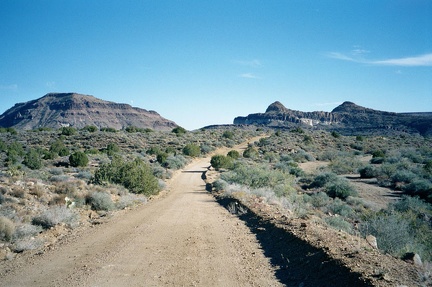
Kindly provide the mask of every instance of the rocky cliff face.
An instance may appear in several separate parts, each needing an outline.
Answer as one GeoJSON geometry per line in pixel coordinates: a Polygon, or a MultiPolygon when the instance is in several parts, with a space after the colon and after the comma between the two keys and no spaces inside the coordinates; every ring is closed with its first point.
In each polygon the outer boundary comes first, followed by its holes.
{"type": "Polygon", "coordinates": [[[72,126],[77,128],[81,128],[88,125],[93,125],[99,127],[108,127],[119,129],[129,126],[135,126],[141,128],[150,128],[156,130],[170,130],[177,126],[174,122],[161,117],[157,112],[133,107],[127,104],[116,103],[102,100],[89,95],[85,95],[73,93],[50,93],[39,99],[23,103],[19,103],[7,110],[4,114],[0,116],[0,126],[5,127],[13,127],[19,129],[32,129],[43,127],[58,128],[64,126],[72,126]]]}
{"type": "Polygon", "coordinates": [[[305,112],[287,109],[284,105],[279,102],[275,102],[268,107],[265,113],[251,114],[245,117],[236,117],[233,124],[240,125],[248,124],[259,125],[264,125],[272,127],[288,127],[298,125],[304,125],[315,128],[335,130],[345,134],[367,134],[379,132],[397,132],[418,133],[422,135],[432,135],[432,113],[395,113],[375,110],[359,106],[351,102],[345,102],[330,112],[317,111],[313,112],[305,112]]]}

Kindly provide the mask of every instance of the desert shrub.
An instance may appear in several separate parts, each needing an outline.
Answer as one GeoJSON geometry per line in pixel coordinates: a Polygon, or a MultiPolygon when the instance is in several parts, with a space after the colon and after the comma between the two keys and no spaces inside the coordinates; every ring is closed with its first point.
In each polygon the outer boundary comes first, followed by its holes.
{"type": "Polygon", "coordinates": [[[335,198],[335,199],[330,201],[326,207],[325,207],[328,212],[342,216],[345,218],[350,218],[354,217],[355,213],[353,209],[347,204],[339,198],[335,198]]]}
{"type": "Polygon", "coordinates": [[[349,222],[345,221],[342,217],[338,216],[335,216],[331,217],[326,217],[324,220],[329,226],[337,230],[342,230],[348,233],[352,234],[353,232],[352,226],[349,222]]]}
{"type": "Polygon", "coordinates": [[[70,165],[74,167],[84,167],[88,165],[89,160],[86,154],[83,152],[78,151],[70,155],[69,158],[70,165]]]}
{"type": "Polygon", "coordinates": [[[339,138],[340,136],[340,134],[335,131],[332,131],[331,134],[334,138],[339,138]]]}
{"type": "Polygon", "coordinates": [[[89,180],[90,179],[92,178],[92,174],[88,171],[79,171],[79,173],[75,175],[76,178],[89,180]]]}
{"type": "Polygon", "coordinates": [[[237,163],[231,171],[223,173],[220,178],[229,183],[235,183],[248,186],[252,188],[259,188],[268,187],[273,188],[279,185],[286,185],[289,190],[293,188],[294,181],[294,177],[279,170],[273,169],[266,165],[255,165],[249,166],[242,163],[237,163]]]}
{"type": "Polygon", "coordinates": [[[68,136],[70,136],[76,134],[77,132],[76,128],[72,127],[63,127],[60,129],[61,135],[68,136]]]}
{"type": "Polygon", "coordinates": [[[370,165],[368,165],[359,169],[360,177],[363,178],[373,178],[377,176],[377,172],[376,168],[370,165]]]}
{"type": "Polygon", "coordinates": [[[228,152],[227,155],[229,157],[235,160],[239,158],[240,157],[240,153],[236,150],[232,150],[228,152]]]}
{"type": "Polygon", "coordinates": [[[100,131],[103,132],[115,133],[119,132],[114,128],[110,127],[104,127],[100,128],[100,131]]]}
{"type": "Polygon", "coordinates": [[[43,247],[44,243],[45,242],[41,239],[37,238],[29,237],[30,238],[26,238],[20,239],[13,243],[12,250],[17,253],[24,252],[22,251],[29,250],[34,250],[43,247]]]}
{"type": "Polygon", "coordinates": [[[115,205],[117,209],[122,209],[138,204],[145,203],[147,202],[147,198],[143,196],[141,196],[134,194],[129,194],[131,193],[128,194],[120,197],[120,198],[116,203],[115,205]]]}
{"type": "Polygon", "coordinates": [[[95,126],[93,125],[89,125],[82,128],[83,131],[87,131],[92,133],[97,131],[99,129],[95,126]]]}
{"type": "Polygon", "coordinates": [[[64,223],[71,227],[75,227],[79,222],[79,217],[77,213],[63,205],[57,205],[51,207],[45,211],[41,214],[36,216],[32,219],[32,224],[41,226],[46,229],[56,226],[57,224],[64,223]]]}
{"type": "Polygon", "coordinates": [[[258,157],[259,155],[258,151],[254,148],[252,147],[248,147],[243,153],[243,157],[247,158],[251,158],[253,159],[258,157]]]}
{"type": "Polygon", "coordinates": [[[400,256],[409,251],[409,247],[414,240],[412,236],[412,231],[407,220],[400,216],[401,215],[396,213],[390,214],[379,213],[372,216],[360,224],[360,232],[365,236],[370,234],[376,237],[379,249],[395,256],[400,256]]]}
{"type": "Polygon", "coordinates": [[[225,181],[221,179],[219,179],[212,183],[212,185],[213,189],[217,192],[224,190],[228,187],[228,183],[225,181]]]}
{"type": "Polygon", "coordinates": [[[391,176],[391,180],[393,184],[393,185],[400,184],[407,184],[413,181],[417,176],[412,172],[408,170],[398,170],[391,176]]]}
{"type": "Polygon", "coordinates": [[[97,184],[103,184],[107,182],[120,184],[134,193],[140,193],[147,195],[157,194],[159,191],[158,182],[150,167],[140,159],[135,159],[134,161],[128,162],[123,161],[120,157],[114,157],[110,164],[102,164],[98,170],[96,170],[94,177],[91,181],[97,184]]]}
{"type": "Polygon", "coordinates": [[[13,235],[13,241],[21,240],[25,238],[35,236],[40,233],[41,233],[43,229],[42,227],[38,225],[34,225],[26,223],[22,224],[17,226],[13,235]]]}
{"type": "Polygon", "coordinates": [[[403,191],[408,194],[414,196],[418,196],[424,199],[430,203],[432,203],[432,184],[431,180],[424,179],[420,178],[415,178],[408,184],[403,187],[403,191]]]}
{"type": "Polygon", "coordinates": [[[187,163],[187,159],[181,155],[177,155],[173,156],[174,155],[170,155],[166,158],[165,163],[165,165],[169,168],[175,170],[183,168],[187,163]]]}
{"type": "Polygon", "coordinates": [[[317,208],[319,208],[327,206],[332,200],[326,193],[322,192],[318,192],[313,194],[310,196],[311,201],[310,201],[313,206],[317,208]]]}
{"type": "Polygon", "coordinates": [[[312,155],[305,151],[301,149],[294,153],[290,156],[292,157],[294,161],[299,162],[315,161],[315,159],[312,155]]]}
{"type": "Polygon", "coordinates": [[[218,170],[221,168],[228,168],[232,167],[233,163],[232,158],[222,155],[215,155],[211,157],[211,161],[210,162],[214,169],[218,170]]]}
{"type": "Polygon", "coordinates": [[[162,152],[160,148],[161,147],[155,146],[154,146],[150,147],[150,148],[146,150],[146,154],[154,155],[158,155],[157,154],[162,152]]]}
{"type": "Polygon", "coordinates": [[[89,195],[88,196],[86,200],[87,204],[89,204],[93,210],[101,210],[106,211],[113,210],[115,207],[114,203],[112,200],[111,195],[105,192],[94,192],[89,195]]]}
{"type": "Polygon", "coordinates": [[[339,178],[338,177],[335,173],[327,172],[328,173],[323,173],[319,174],[315,177],[310,185],[311,188],[321,188],[328,184],[332,182],[336,182],[339,178]]]}
{"type": "Polygon", "coordinates": [[[200,149],[202,154],[207,154],[213,151],[215,149],[211,146],[206,144],[201,144],[200,149]]]}
{"type": "Polygon", "coordinates": [[[198,146],[194,144],[187,144],[183,149],[183,154],[184,154],[188,156],[195,157],[199,156],[201,151],[199,146],[198,146]]]}
{"type": "Polygon", "coordinates": [[[354,187],[350,184],[348,180],[344,179],[338,179],[337,181],[329,183],[325,185],[324,190],[330,197],[336,198],[345,199],[349,196],[356,196],[357,192],[354,187]]]}
{"type": "Polygon", "coordinates": [[[357,158],[350,156],[339,156],[331,161],[329,165],[329,166],[332,171],[333,172],[337,174],[346,174],[357,173],[359,168],[363,165],[362,164],[357,158]]]}
{"type": "Polygon", "coordinates": [[[53,175],[62,175],[63,173],[63,169],[61,168],[51,168],[50,170],[49,168],[49,173],[53,175]]]}
{"type": "Polygon", "coordinates": [[[152,167],[153,174],[156,178],[161,179],[167,179],[171,177],[171,175],[169,171],[165,168],[158,164],[153,164],[152,167]]]}
{"type": "Polygon", "coordinates": [[[14,128],[10,127],[6,128],[2,127],[0,127],[0,133],[9,133],[13,135],[16,135],[17,133],[17,132],[14,128]]]}
{"type": "Polygon", "coordinates": [[[173,133],[179,136],[180,135],[185,134],[187,132],[186,129],[185,129],[182,127],[179,126],[175,128],[172,130],[172,134],[173,133]]]}
{"type": "Polygon", "coordinates": [[[13,222],[10,219],[3,216],[0,216],[0,240],[9,241],[11,240],[15,230],[15,226],[13,222]]]}
{"type": "Polygon", "coordinates": [[[42,166],[42,159],[41,155],[37,150],[32,148],[33,149],[30,149],[24,157],[23,164],[30,168],[31,169],[35,170],[36,169],[40,169],[42,166]]]}
{"type": "Polygon", "coordinates": [[[234,138],[234,133],[231,131],[224,131],[222,135],[223,138],[232,139],[234,138]]]}
{"type": "Polygon", "coordinates": [[[54,158],[57,156],[65,156],[69,155],[69,150],[61,140],[57,140],[51,144],[49,149],[50,153],[54,155],[53,158],[54,158]]]}
{"type": "Polygon", "coordinates": [[[106,148],[105,150],[107,154],[107,155],[111,156],[118,152],[120,152],[120,150],[119,146],[115,143],[109,143],[106,148]]]}
{"type": "Polygon", "coordinates": [[[164,165],[168,156],[169,155],[165,152],[160,152],[162,151],[158,152],[157,156],[156,158],[158,163],[162,165],[164,165]]]}

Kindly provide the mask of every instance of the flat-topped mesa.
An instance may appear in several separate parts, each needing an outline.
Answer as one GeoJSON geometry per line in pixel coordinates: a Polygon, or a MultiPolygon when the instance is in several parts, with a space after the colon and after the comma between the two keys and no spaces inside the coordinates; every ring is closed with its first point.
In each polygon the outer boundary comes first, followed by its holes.
{"type": "Polygon", "coordinates": [[[111,102],[100,99],[90,95],[86,95],[75,93],[50,93],[38,99],[23,103],[19,103],[5,112],[0,118],[0,126],[5,127],[12,127],[20,129],[33,129],[42,127],[57,128],[64,126],[72,126],[78,128],[91,125],[98,127],[108,127],[118,129],[134,126],[140,128],[148,128],[156,130],[170,130],[177,126],[175,122],[165,119],[156,112],[130,106],[129,104],[111,102]]]}
{"type": "Polygon", "coordinates": [[[264,125],[270,127],[292,127],[298,125],[304,125],[315,129],[334,130],[344,134],[372,134],[380,133],[384,134],[395,133],[416,133],[422,135],[432,135],[432,117],[431,113],[398,113],[382,111],[363,107],[349,101],[344,102],[330,112],[319,111],[309,112],[305,112],[288,109],[280,102],[276,101],[269,106],[265,113],[257,113],[234,118],[234,124],[241,125],[264,125]]]}

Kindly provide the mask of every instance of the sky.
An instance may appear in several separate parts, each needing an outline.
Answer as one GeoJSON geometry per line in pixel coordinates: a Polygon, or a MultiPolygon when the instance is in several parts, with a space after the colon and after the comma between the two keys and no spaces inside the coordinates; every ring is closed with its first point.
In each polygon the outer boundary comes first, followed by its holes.
{"type": "Polygon", "coordinates": [[[432,1],[428,0],[300,0],[233,1],[129,0],[0,0],[0,114],[19,102],[25,102],[39,98],[50,92],[73,92],[91,95],[104,100],[125,103],[148,110],[154,110],[163,116],[190,130],[214,124],[232,124],[234,117],[263,112],[272,102],[279,101],[289,109],[305,111],[330,111],[344,101],[351,101],[364,107],[393,112],[432,112],[432,1]]]}

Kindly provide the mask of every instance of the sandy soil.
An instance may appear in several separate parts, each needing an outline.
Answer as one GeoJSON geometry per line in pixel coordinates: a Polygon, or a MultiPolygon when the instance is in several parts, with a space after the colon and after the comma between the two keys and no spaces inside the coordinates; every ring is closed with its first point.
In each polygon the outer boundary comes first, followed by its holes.
{"type": "Polygon", "coordinates": [[[116,216],[106,223],[98,225],[60,243],[54,249],[35,256],[19,258],[0,267],[0,286],[7,286],[282,286],[275,277],[275,271],[264,254],[256,238],[245,224],[217,203],[213,197],[206,192],[202,174],[209,165],[209,157],[195,161],[182,172],[177,172],[169,184],[169,192],[148,204],[129,212],[122,216],[116,216]]]}

